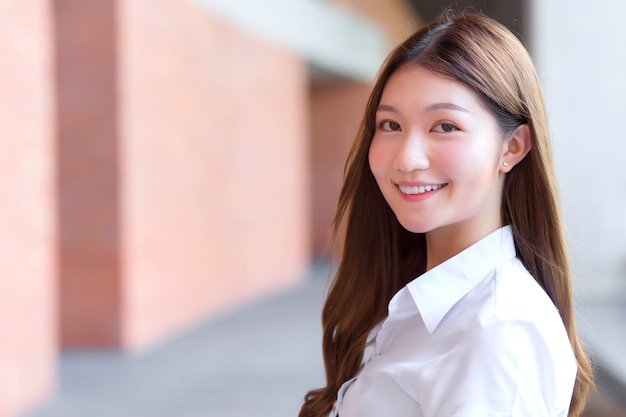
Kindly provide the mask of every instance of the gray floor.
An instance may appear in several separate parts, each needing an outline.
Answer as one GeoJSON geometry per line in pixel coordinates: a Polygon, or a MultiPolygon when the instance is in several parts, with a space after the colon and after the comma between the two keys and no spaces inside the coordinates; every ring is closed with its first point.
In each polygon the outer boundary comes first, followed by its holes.
{"type": "Polygon", "coordinates": [[[575,290],[577,305],[577,325],[583,339],[587,346],[591,351],[596,370],[596,377],[599,388],[614,398],[622,407],[626,407],[626,277],[624,269],[612,270],[604,270],[598,266],[579,270],[580,278],[575,284],[575,290]]]}
{"type": "Polygon", "coordinates": [[[599,388],[611,397],[623,407],[626,407],[626,300],[613,300],[609,301],[590,303],[579,308],[581,317],[584,317],[584,321],[579,327],[582,336],[587,346],[592,352],[592,358],[596,367],[596,382],[599,388]]]}
{"type": "MultiPolygon", "coordinates": [[[[296,417],[305,391],[322,384],[324,378],[320,344],[321,340],[320,313],[327,282],[328,266],[320,263],[295,287],[215,317],[153,349],[136,356],[110,352],[64,353],[60,359],[58,390],[46,403],[20,417],[296,417]]],[[[626,327],[626,304],[618,299],[611,303],[594,301],[582,306],[581,313],[585,320],[580,329],[602,368],[601,390],[626,401],[626,327]]]]}
{"type": "Polygon", "coordinates": [[[321,351],[321,336],[320,313],[327,281],[328,266],[320,265],[296,287],[216,317],[177,338],[140,355],[132,356],[111,352],[65,353],[60,362],[58,392],[46,403],[21,417],[263,417],[296,417],[305,391],[322,385],[324,378],[321,351]]]}

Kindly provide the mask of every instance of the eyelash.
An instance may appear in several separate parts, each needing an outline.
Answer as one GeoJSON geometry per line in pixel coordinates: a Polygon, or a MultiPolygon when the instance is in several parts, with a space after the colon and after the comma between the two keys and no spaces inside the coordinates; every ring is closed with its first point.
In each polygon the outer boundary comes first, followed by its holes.
{"type": "Polygon", "coordinates": [[[377,128],[384,131],[391,131],[389,132],[398,131],[400,128],[400,124],[392,120],[384,120],[379,123],[378,122],[377,128]],[[388,125],[392,125],[392,123],[396,127],[395,129],[390,126],[385,126],[388,125]]]}
{"type": "MultiPolygon", "coordinates": [[[[431,130],[437,133],[449,133],[461,130],[456,126],[456,125],[450,122],[440,122],[433,126],[431,130]],[[445,131],[444,126],[450,129],[445,131]]],[[[384,120],[377,124],[377,128],[384,131],[394,132],[400,130],[400,124],[392,120],[384,120]],[[394,125],[393,127],[389,125],[394,125]]]]}
{"type": "Polygon", "coordinates": [[[440,122],[435,125],[432,130],[435,131],[435,127],[436,128],[441,126],[441,131],[436,131],[438,133],[449,133],[461,130],[457,127],[457,126],[450,122],[440,122]],[[447,130],[443,129],[443,126],[448,126],[452,129],[451,130],[447,130]]]}

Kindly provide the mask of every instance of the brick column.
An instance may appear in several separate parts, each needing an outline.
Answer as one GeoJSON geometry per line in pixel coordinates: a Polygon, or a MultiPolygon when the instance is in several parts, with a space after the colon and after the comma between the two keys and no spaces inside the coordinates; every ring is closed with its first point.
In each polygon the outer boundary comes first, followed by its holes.
{"type": "Polygon", "coordinates": [[[0,417],[13,416],[36,403],[49,393],[53,384],[56,352],[55,257],[56,244],[55,231],[53,93],[50,12],[48,1],[26,2],[19,0],[0,1],[0,82],[1,88],[0,113],[0,249],[0,417]]]}
{"type": "Polygon", "coordinates": [[[191,1],[167,0],[58,0],[56,10],[59,104],[61,269],[62,341],[65,348],[106,347],[139,350],[215,312],[295,281],[307,269],[309,254],[307,132],[307,64],[297,56],[219,20],[191,1]]]}
{"type": "Polygon", "coordinates": [[[129,347],[141,347],[203,317],[292,283],[303,275],[309,260],[309,188],[307,98],[307,65],[298,56],[222,21],[191,1],[167,0],[127,0],[120,3],[120,100],[123,185],[122,189],[124,292],[124,340],[129,347]]]}
{"type": "Polygon", "coordinates": [[[121,314],[122,280],[120,268],[120,169],[119,165],[120,151],[117,61],[118,57],[117,41],[116,1],[96,0],[55,0],[57,101],[58,121],[59,205],[61,342],[64,347],[118,346],[121,342],[121,314]]]}
{"type": "Polygon", "coordinates": [[[364,113],[371,86],[367,83],[355,81],[335,80],[331,81],[321,81],[311,87],[311,108],[312,150],[311,155],[313,194],[313,211],[312,226],[313,250],[316,255],[323,256],[339,249],[343,239],[338,237],[335,248],[329,248],[330,226],[335,214],[339,194],[343,181],[344,168],[350,147],[355,138],[364,113]]]}

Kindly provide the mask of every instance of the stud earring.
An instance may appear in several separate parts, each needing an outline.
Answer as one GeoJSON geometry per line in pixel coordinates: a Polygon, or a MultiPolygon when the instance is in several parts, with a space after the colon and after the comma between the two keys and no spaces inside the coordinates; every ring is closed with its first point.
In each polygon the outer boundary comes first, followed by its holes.
{"type": "Polygon", "coordinates": [[[505,167],[509,167],[509,164],[507,162],[503,162],[503,166],[505,167]]]}

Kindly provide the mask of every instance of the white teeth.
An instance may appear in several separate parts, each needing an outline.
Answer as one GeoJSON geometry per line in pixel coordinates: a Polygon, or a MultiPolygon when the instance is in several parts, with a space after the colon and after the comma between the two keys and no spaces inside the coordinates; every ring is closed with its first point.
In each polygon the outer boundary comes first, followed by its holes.
{"type": "Polygon", "coordinates": [[[421,194],[425,192],[432,191],[442,188],[445,184],[439,184],[437,185],[415,186],[411,186],[399,185],[400,190],[405,194],[415,195],[416,194],[421,194]]]}

